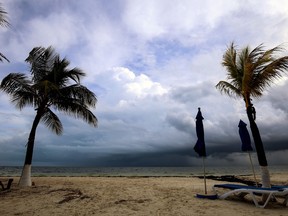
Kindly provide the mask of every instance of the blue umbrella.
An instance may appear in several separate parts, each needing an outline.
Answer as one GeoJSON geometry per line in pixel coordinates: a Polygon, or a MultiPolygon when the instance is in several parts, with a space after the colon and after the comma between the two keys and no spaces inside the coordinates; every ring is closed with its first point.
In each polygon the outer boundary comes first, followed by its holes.
{"type": "Polygon", "coordinates": [[[239,133],[242,143],[242,151],[246,152],[249,151],[253,151],[253,149],[251,145],[251,141],[249,133],[246,126],[248,125],[240,119],[238,126],[239,128],[239,133]]]}
{"type": "Polygon", "coordinates": [[[258,185],[253,164],[251,157],[251,156],[250,152],[254,150],[253,149],[251,145],[251,141],[249,133],[246,126],[248,125],[240,119],[238,126],[239,128],[239,133],[242,144],[242,148],[241,146],[242,151],[247,152],[248,152],[251,165],[254,177],[254,178],[256,185],[258,185]]]}
{"type": "Polygon", "coordinates": [[[203,163],[204,181],[204,186],[205,194],[196,194],[196,197],[200,198],[217,199],[217,194],[207,194],[206,175],[205,164],[204,159],[206,156],[206,150],[204,136],[203,117],[200,108],[198,108],[198,112],[196,116],[196,127],[197,141],[194,147],[195,152],[197,152],[199,156],[203,158],[203,163]]]}
{"type": "Polygon", "coordinates": [[[194,147],[195,152],[197,152],[199,156],[204,157],[206,157],[206,152],[204,136],[203,117],[200,108],[198,108],[198,112],[196,116],[196,130],[197,138],[198,138],[196,143],[194,147]]]}
{"type": "MultiPolygon", "coordinates": [[[[197,138],[198,138],[196,143],[194,147],[195,152],[197,152],[200,157],[203,157],[203,163],[204,175],[204,179],[205,195],[207,194],[206,177],[205,164],[204,159],[206,156],[206,152],[204,136],[203,117],[200,108],[198,108],[198,112],[196,116],[196,130],[197,138]]],[[[197,196],[198,197],[199,197],[198,193],[197,196]]]]}

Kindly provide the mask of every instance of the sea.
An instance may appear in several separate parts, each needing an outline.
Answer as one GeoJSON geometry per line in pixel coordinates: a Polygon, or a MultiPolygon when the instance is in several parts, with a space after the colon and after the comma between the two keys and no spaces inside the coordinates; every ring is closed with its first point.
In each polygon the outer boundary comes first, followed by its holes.
{"type": "MultiPolygon", "coordinates": [[[[32,176],[37,177],[104,177],[188,177],[203,176],[204,172],[203,167],[136,167],[62,167],[40,166],[32,166],[32,176]]],[[[240,176],[243,175],[248,176],[253,174],[251,167],[243,166],[232,167],[226,166],[228,167],[205,167],[205,175],[221,176],[226,175],[236,175],[240,176]]],[[[18,166],[0,166],[0,176],[5,177],[21,176],[22,167],[18,166]]],[[[270,174],[279,174],[283,173],[288,174],[288,166],[269,166],[270,174]]],[[[260,170],[255,169],[256,175],[260,174],[260,170]]]]}

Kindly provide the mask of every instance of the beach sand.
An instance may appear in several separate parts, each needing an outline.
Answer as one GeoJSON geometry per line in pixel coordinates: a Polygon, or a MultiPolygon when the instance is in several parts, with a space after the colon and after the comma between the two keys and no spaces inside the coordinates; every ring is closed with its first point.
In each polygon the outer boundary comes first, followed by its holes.
{"type": "MultiPolygon", "coordinates": [[[[48,216],[67,215],[71,216],[90,215],[148,215],[198,216],[203,215],[240,216],[244,215],[263,216],[273,215],[281,216],[288,215],[288,207],[275,203],[271,203],[264,209],[256,208],[251,200],[239,200],[235,199],[223,200],[218,200],[201,199],[194,197],[198,193],[203,193],[204,189],[203,179],[192,177],[33,177],[32,179],[35,185],[29,188],[20,188],[17,186],[18,178],[14,176],[14,181],[10,190],[0,192],[0,216],[7,216],[12,215],[31,216],[35,215],[44,216],[48,216]]],[[[288,176],[283,174],[273,175],[272,182],[279,184],[288,184],[288,176]]],[[[212,184],[226,183],[224,182],[207,179],[207,183],[208,193],[212,192],[212,184]]],[[[9,177],[0,177],[1,180],[6,179],[9,177]]]]}

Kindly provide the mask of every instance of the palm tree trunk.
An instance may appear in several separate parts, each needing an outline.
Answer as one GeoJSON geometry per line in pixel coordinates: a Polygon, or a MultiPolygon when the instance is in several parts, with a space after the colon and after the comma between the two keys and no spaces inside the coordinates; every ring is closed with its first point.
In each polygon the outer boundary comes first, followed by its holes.
{"type": "Polygon", "coordinates": [[[254,108],[252,104],[249,104],[247,108],[247,114],[250,124],[250,126],[251,130],[255,145],[257,155],[259,164],[261,168],[261,175],[262,183],[262,187],[271,187],[270,177],[268,167],[268,165],[264,148],[263,144],[258,127],[255,121],[255,113],[254,108]]]}
{"type": "Polygon", "coordinates": [[[33,123],[29,136],[27,144],[27,147],[25,161],[22,171],[22,174],[19,181],[19,186],[30,186],[32,185],[31,176],[31,167],[33,155],[34,144],[36,132],[37,127],[40,121],[42,115],[40,114],[39,110],[38,110],[34,120],[33,123]]]}

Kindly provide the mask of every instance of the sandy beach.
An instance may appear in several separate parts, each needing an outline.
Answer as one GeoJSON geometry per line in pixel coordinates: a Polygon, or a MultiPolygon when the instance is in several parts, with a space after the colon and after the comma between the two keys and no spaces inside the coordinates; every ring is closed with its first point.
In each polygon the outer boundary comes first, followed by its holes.
{"type": "MultiPolygon", "coordinates": [[[[216,200],[200,199],[195,197],[195,193],[203,193],[204,189],[203,180],[196,177],[107,177],[33,177],[34,186],[29,188],[19,188],[17,185],[18,177],[14,177],[14,181],[10,190],[0,192],[0,216],[18,215],[25,216],[37,215],[41,216],[62,215],[76,216],[81,215],[169,215],[187,215],[191,216],[196,215],[243,216],[251,215],[255,216],[272,215],[282,216],[287,215],[288,207],[275,203],[271,203],[264,209],[256,208],[252,201],[248,199],[243,201],[235,199],[223,200],[216,200]]],[[[288,184],[288,180],[287,175],[282,174],[272,175],[272,182],[279,184],[288,184]]],[[[212,185],[222,182],[208,179],[207,183],[208,193],[212,192],[212,185]]],[[[0,177],[1,180],[7,180],[9,177],[0,177]]]]}

